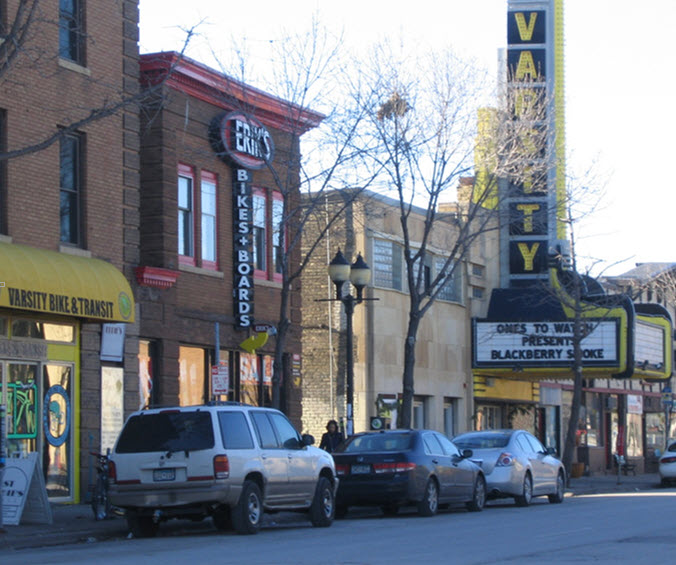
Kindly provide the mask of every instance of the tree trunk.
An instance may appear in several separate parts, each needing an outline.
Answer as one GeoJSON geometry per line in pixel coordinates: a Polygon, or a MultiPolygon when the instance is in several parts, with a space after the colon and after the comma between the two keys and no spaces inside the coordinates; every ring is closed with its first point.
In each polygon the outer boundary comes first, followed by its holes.
{"type": "Polygon", "coordinates": [[[277,330],[273,364],[272,393],[272,407],[278,409],[282,409],[281,404],[281,385],[283,381],[284,363],[284,353],[287,335],[290,324],[287,314],[290,290],[288,284],[283,283],[280,295],[280,311],[279,320],[276,329],[277,330]]]}
{"type": "Polygon", "coordinates": [[[414,391],[415,348],[420,319],[418,313],[412,311],[409,315],[409,319],[407,331],[407,336],[404,345],[404,365],[402,382],[403,388],[402,403],[398,421],[398,427],[405,429],[411,428],[414,391]]]}

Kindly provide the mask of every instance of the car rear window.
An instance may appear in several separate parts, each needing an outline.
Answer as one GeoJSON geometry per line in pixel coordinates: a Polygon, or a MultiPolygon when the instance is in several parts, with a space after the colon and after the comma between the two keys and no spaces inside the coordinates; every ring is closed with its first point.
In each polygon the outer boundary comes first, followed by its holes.
{"type": "Polygon", "coordinates": [[[351,437],[338,451],[343,453],[364,452],[377,452],[400,451],[410,450],[412,443],[413,435],[409,433],[386,434],[377,433],[351,437]]]}
{"type": "Polygon", "coordinates": [[[210,414],[206,412],[161,412],[157,413],[135,415],[130,418],[121,432],[116,449],[116,453],[136,453],[166,451],[170,452],[187,451],[195,451],[214,448],[214,437],[210,414]]]}
{"type": "Polygon", "coordinates": [[[460,449],[480,449],[501,448],[507,446],[510,438],[510,433],[491,433],[489,434],[470,434],[457,436],[453,439],[453,443],[460,449]]]}

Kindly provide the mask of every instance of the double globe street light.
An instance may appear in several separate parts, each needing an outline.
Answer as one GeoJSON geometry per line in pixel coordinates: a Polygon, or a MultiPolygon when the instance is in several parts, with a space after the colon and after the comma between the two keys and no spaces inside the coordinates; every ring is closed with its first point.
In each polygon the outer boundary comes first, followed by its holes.
{"type": "Polygon", "coordinates": [[[355,306],[366,300],[378,300],[373,298],[363,298],[363,290],[370,280],[371,270],[360,253],[354,263],[350,264],[339,249],[334,258],[329,264],[329,276],[336,288],[336,297],[328,301],[341,301],[345,309],[346,322],[346,436],[351,436],[354,432],[353,422],[354,384],[353,338],[353,315],[355,306]],[[354,287],[357,293],[356,297],[349,293],[343,294],[343,284],[349,281],[354,287]]]}

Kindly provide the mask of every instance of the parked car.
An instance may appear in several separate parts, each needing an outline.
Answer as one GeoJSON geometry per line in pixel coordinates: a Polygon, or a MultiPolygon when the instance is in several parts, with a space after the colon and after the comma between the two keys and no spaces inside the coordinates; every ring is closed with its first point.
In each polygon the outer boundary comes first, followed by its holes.
{"type": "Polygon", "coordinates": [[[285,415],[276,410],[232,403],[221,403],[212,405],[144,410],[133,413],[126,422],[111,454],[109,495],[112,504],[124,509],[132,535],[141,537],[155,535],[160,522],[172,518],[200,519],[210,515],[216,527],[224,530],[232,525],[239,534],[254,534],[259,530],[263,511],[298,510],[307,511],[313,526],[330,526],[334,518],[335,491],[338,483],[332,458],[324,451],[312,446],[314,438],[308,435],[299,435],[285,415]]]}
{"type": "Polygon", "coordinates": [[[361,433],[350,437],[333,453],[337,473],[340,480],[336,501],[336,508],[339,516],[344,515],[350,506],[379,506],[385,514],[395,515],[401,506],[415,505],[420,515],[429,516],[436,514],[440,506],[455,503],[464,503],[470,511],[482,511],[486,498],[486,484],[482,470],[468,458],[472,456],[471,451],[460,452],[454,444],[443,435],[431,430],[385,430],[361,433]]]}
{"type": "Polygon", "coordinates": [[[564,501],[565,487],[565,470],[561,461],[554,456],[554,449],[546,449],[540,441],[531,434],[523,430],[502,429],[468,432],[457,436],[452,440],[461,449],[471,449],[473,453],[472,460],[479,464],[486,476],[488,499],[513,497],[518,506],[529,506],[533,497],[547,495],[550,503],[560,503],[564,501]]]}
{"type": "Polygon", "coordinates": [[[674,481],[676,481],[676,440],[670,440],[666,449],[659,457],[659,467],[658,471],[660,476],[662,486],[667,486],[674,481]]]}

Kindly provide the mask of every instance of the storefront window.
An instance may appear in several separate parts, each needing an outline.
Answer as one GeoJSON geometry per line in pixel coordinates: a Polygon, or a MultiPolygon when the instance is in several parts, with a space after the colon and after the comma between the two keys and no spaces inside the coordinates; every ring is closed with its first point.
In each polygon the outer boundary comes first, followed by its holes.
{"type": "Polygon", "coordinates": [[[10,454],[19,452],[24,454],[37,450],[37,429],[39,414],[38,409],[37,364],[11,363],[9,366],[7,392],[8,441],[10,454]]]}
{"type": "Polygon", "coordinates": [[[148,341],[142,340],[139,343],[139,352],[138,356],[139,362],[139,408],[141,409],[154,405],[157,394],[154,386],[153,355],[154,344],[148,341]]]}
{"type": "Polygon", "coordinates": [[[635,414],[627,413],[627,457],[643,457],[642,425],[642,414],[635,414]]]}
{"type": "Polygon", "coordinates": [[[665,413],[646,413],[645,419],[646,431],[646,451],[654,452],[655,449],[664,449],[665,443],[665,413]]]}
{"type": "Polygon", "coordinates": [[[46,341],[68,343],[72,343],[75,338],[75,327],[71,324],[61,324],[40,322],[36,320],[24,319],[18,319],[12,320],[12,337],[17,338],[42,339],[46,341]]]}
{"type": "Polygon", "coordinates": [[[7,319],[5,318],[0,317],[0,335],[2,336],[6,336],[7,334],[7,319]]]}
{"type": "Polygon", "coordinates": [[[501,408],[498,406],[482,405],[484,406],[477,406],[476,412],[475,429],[478,430],[483,430],[498,429],[502,427],[502,419],[501,408]]]}
{"type": "Polygon", "coordinates": [[[194,348],[181,346],[179,349],[179,402],[181,406],[186,406],[199,405],[205,403],[205,353],[203,349],[199,348],[194,348]]]}
{"type": "Polygon", "coordinates": [[[585,393],[584,429],[586,433],[586,445],[595,447],[603,445],[601,433],[601,422],[600,395],[596,393],[589,392],[585,393]]]}
{"type": "Polygon", "coordinates": [[[50,364],[43,367],[43,388],[45,392],[45,404],[43,408],[44,436],[43,457],[46,479],[46,489],[50,497],[70,497],[72,493],[72,467],[71,462],[72,440],[72,401],[71,397],[72,383],[72,365],[63,365],[50,364]]]}
{"type": "Polygon", "coordinates": [[[240,353],[240,400],[245,403],[257,406],[259,405],[259,381],[258,358],[255,354],[240,353]]]}

